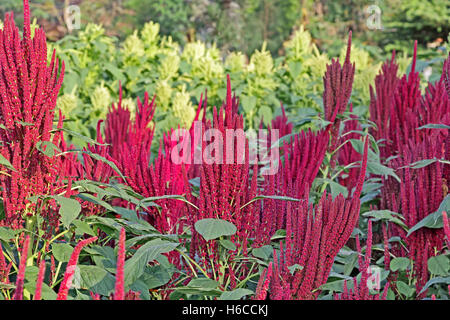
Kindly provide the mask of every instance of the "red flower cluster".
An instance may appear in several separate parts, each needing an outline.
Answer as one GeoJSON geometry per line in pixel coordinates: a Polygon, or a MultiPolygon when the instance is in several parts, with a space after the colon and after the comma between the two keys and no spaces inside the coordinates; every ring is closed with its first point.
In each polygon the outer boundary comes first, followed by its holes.
{"type": "MultiPolygon", "coordinates": [[[[419,73],[415,71],[417,46],[416,42],[411,72],[399,79],[397,75],[398,66],[395,62],[395,54],[383,65],[381,74],[376,77],[375,90],[371,87],[371,100],[370,109],[371,119],[378,127],[371,132],[378,140],[383,139],[384,146],[380,146],[381,158],[389,160],[388,165],[395,170],[401,180],[401,184],[392,178],[383,179],[381,207],[403,214],[407,228],[411,228],[430,214],[435,212],[448,192],[449,182],[450,166],[440,161],[450,159],[450,136],[447,129],[420,128],[429,124],[450,124],[450,101],[446,86],[448,82],[448,69],[450,58],[445,62],[443,74],[435,84],[429,84],[424,95],[421,97],[419,73]]],[[[440,229],[421,228],[408,236],[404,230],[393,224],[390,229],[391,236],[400,235],[407,245],[407,252],[399,247],[392,248],[397,255],[408,256],[414,260],[414,274],[417,278],[416,288],[419,293],[429,278],[427,266],[428,258],[442,252],[444,240],[444,232],[440,229]]]]}
{"type": "MultiPolygon", "coordinates": [[[[37,206],[28,199],[32,196],[50,195],[62,192],[65,185],[62,181],[67,177],[61,164],[64,157],[48,157],[45,151],[50,152],[52,147],[60,145],[62,135],[59,131],[53,134],[52,129],[55,113],[56,99],[63,80],[64,68],[64,63],[60,63],[53,52],[51,63],[47,66],[47,50],[45,32],[41,29],[36,30],[33,39],[31,35],[29,6],[28,1],[24,0],[24,27],[23,38],[20,37],[19,31],[14,22],[12,13],[6,16],[3,30],[0,30],[0,141],[1,139],[0,154],[7,160],[1,167],[0,182],[6,218],[0,223],[17,228],[22,226],[27,216],[32,216],[36,214],[37,206]]],[[[58,228],[58,214],[57,205],[52,199],[47,207],[41,209],[40,214],[46,217],[43,228],[51,233],[58,228]]],[[[59,117],[58,128],[62,127],[62,118],[59,117]]]]}

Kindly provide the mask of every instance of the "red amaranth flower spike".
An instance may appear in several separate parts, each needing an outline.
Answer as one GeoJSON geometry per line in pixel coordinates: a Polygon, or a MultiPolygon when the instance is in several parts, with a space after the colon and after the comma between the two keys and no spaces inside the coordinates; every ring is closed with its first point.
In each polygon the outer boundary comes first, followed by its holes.
{"type": "Polygon", "coordinates": [[[67,265],[63,280],[60,285],[60,288],[57,296],[57,300],[67,300],[67,296],[72,283],[73,278],[78,261],[79,256],[83,248],[93,242],[97,240],[98,237],[92,237],[81,241],[77,244],[72,253],[69,261],[67,265]]]}
{"type": "MultiPolygon", "coordinates": [[[[21,37],[13,19],[13,14],[6,14],[3,28],[0,33],[0,139],[3,143],[0,147],[0,153],[13,164],[15,170],[1,166],[8,174],[0,176],[0,183],[4,204],[5,218],[2,224],[15,228],[23,227],[24,217],[36,214],[35,205],[28,200],[31,196],[40,195],[50,195],[61,186],[65,174],[62,170],[61,162],[64,157],[48,157],[38,150],[37,144],[50,141],[58,145],[62,134],[52,132],[55,115],[56,100],[63,81],[64,65],[57,58],[54,50],[49,66],[47,63],[47,47],[45,34],[43,29],[37,29],[31,39],[30,13],[28,0],[24,0],[24,31],[21,37]]],[[[53,201],[50,205],[39,211],[45,219],[42,228],[49,233],[57,229],[59,222],[57,208],[50,208],[53,201]]]]}
{"type": "MultiPolygon", "coordinates": [[[[355,72],[355,64],[350,62],[352,34],[352,30],[349,33],[346,56],[343,65],[340,64],[339,59],[336,60],[332,59],[331,64],[327,65],[327,70],[323,78],[324,86],[323,98],[324,114],[325,120],[330,121],[332,126],[330,132],[332,136],[328,151],[332,152],[337,149],[339,130],[342,119],[336,117],[343,115],[346,110],[351,96],[353,83],[355,72]]],[[[330,164],[331,168],[335,168],[337,155],[335,152],[330,159],[330,164]]]]}
{"type": "Polygon", "coordinates": [[[120,234],[118,249],[117,269],[116,278],[114,298],[114,300],[124,300],[125,298],[124,281],[124,276],[125,254],[125,245],[126,235],[125,228],[122,228],[120,234]]]}
{"type": "Polygon", "coordinates": [[[41,300],[42,287],[44,279],[46,266],[45,261],[43,258],[40,262],[39,267],[38,278],[37,276],[36,290],[34,295],[33,300],[41,300]]]}
{"type": "Polygon", "coordinates": [[[267,294],[269,287],[270,281],[273,273],[272,270],[272,262],[270,262],[268,268],[263,271],[259,280],[255,295],[254,300],[265,300],[267,296],[267,294]]]}
{"type": "Polygon", "coordinates": [[[338,110],[337,114],[343,114],[345,111],[351,95],[353,82],[355,71],[355,65],[350,62],[351,49],[352,35],[351,30],[349,33],[346,56],[342,67],[338,59],[336,60],[332,59],[331,64],[327,65],[327,70],[323,78],[324,84],[323,102],[326,120],[330,121],[332,120],[332,116],[336,109],[338,110]]]}
{"type": "Polygon", "coordinates": [[[346,199],[340,193],[334,200],[331,195],[323,194],[318,204],[314,206],[306,200],[293,204],[288,201],[286,220],[286,244],[284,248],[281,244],[279,259],[274,254],[273,283],[270,294],[270,299],[296,299],[300,300],[311,299],[316,299],[320,292],[318,288],[326,282],[336,256],[341,248],[346,244],[358,222],[360,210],[360,197],[366,171],[368,154],[368,137],[366,137],[363,158],[358,183],[352,196],[346,199]],[[292,274],[289,267],[297,264],[303,267],[292,274]]]}
{"type": "Polygon", "coordinates": [[[21,253],[19,268],[16,281],[16,287],[15,292],[13,298],[13,300],[22,300],[23,298],[23,287],[24,283],[26,266],[27,260],[30,241],[30,237],[31,236],[27,235],[24,241],[21,253]]]}

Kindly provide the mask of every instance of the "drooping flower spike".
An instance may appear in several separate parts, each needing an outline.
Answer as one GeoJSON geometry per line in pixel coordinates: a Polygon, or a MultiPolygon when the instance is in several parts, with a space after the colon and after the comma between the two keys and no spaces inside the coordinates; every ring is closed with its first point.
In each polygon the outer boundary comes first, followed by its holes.
{"type": "Polygon", "coordinates": [[[57,300],[67,300],[68,293],[71,287],[73,279],[77,265],[79,256],[83,248],[97,240],[98,237],[92,237],[81,241],[77,244],[72,253],[69,261],[67,265],[63,280],[60,285],[59,292],[58,290],[57,300]]]}
{"type": "Polygon", "coordinates": [[[117,265],[116,280],[115,287],[114,300],[125,300],[124,277],[125,254],[125,245],[126,235],[125,228],[122,228],[120,232],[118,251],[117,265]]]}
{"type": "Polygon", "coordinates": [[[19,268],[16,281],[16,287],[15,292],[13,298],[13,300],[22,300],[23,296],[23,290],[25,275],[28,253],[30,242],[30,237],[28,234],[25,238],[22,249],[21,253],[20,260],[19,268]]]}

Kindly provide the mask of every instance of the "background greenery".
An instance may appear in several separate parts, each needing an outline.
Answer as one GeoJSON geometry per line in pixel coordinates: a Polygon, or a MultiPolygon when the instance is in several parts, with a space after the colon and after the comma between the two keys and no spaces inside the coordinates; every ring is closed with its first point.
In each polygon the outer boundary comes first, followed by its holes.
{"type": "MultiPolygon", "coordinates": [[[[424,46],[431,43],[437,44],[445,40],[450,30],[450,4],[448,0],[342,0],[338,1],[288,0],[98,0],[94,1],[80,0],[31,0],[32,15],[38,18],[38,23],[45,27],[48,37],[54,41],[66,35],[68,31],[64,22],[64,8],[68,5],[78,5],[81,10],[83,27],[91,22],[103,25],[110,35],[118,36],[123,39],[137,29],[141,29],[146,22],[153,21],[161,24],[161,35],[168,35],[181,44],[198,40],[209,43],[214,41],[222,51],[237,50],[249,55],[266,41],[268,50],[276,56],[282,53],[282,44],[289,36],[295,26],[305,25],[312,35],[320,49],[329,50],[334,55],[340,47],[340,40],[351,28],[358,40],[368,46],[391,49],[404,49],[404,45],[416,39],[424,46]],[[373,4],[381,8],[381,30],[372,30],[367,27],[367,21],[374,11],[368,11],[373,4]]],[[[0,16],[13,9],[18,19],[21,20],[21,1],[11,0],[3,0],[0,5],[0,16]]]]}
{"type": "MultiPolygon", "coordinates": [[[[343,57],[348,31],[353,30],[352,58],[357,68],[352,101],[356,112],[361,115],[368,112],[369,88],[383,61],[396,49],[401,72],[406,71],[410,62],[414,40],[419,40],[418,67],[424,74],[421,79],[434,81],[439,77],[443,59],[447,56],[450,20],[450,4],[448,0],[336,1],[285,0],[95,0],[31,0],[32,15],[37,18],[36,23],[44,28],[53,48],[65,62],[67,70],[57,106],[65,113],[68,127],[94,138],[97,121],[105,116],[110,104],[118,100],[118,88],[121,81],[124,91],[124,103],[133,111],[137,97],[142,97],[145,91],[157,95],[157,136],[179,123],[187,125],[192,120],[201,94],[208,90],[209,105],[220,105],[225,95],[226,73],[231,75],[233,89],[240,97],[242,112],[246,114],[247,127],[257,127],[261,120],[267,123],[280,112],[280,102],[287,110],[292,121],[298,125],[304,125],[305,116],[313,119],[322,109],[322,77],[331,58],[343,57]],[[69,5],[79,5],[81,12],[81,29],[69,32],[64,21],[64,8],[69,5]],[[380,8],[380,30],[368,29],[367,21],[374,12],[369,10],[374,4],[380,8]]],[[[21,21],[22,1],[4,0],[0,5],[0,16],[7,11],[14,10],[17,21],[21,21]]],[[[80,145],[85,142],[73,140],[80,145]]]]}

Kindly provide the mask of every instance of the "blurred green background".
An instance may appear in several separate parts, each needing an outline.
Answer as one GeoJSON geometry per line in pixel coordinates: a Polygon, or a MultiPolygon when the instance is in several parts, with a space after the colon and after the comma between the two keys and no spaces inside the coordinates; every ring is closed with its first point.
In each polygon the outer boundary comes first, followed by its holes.
{"type": "MultiPolygon", "coordinates": [[[[342,40],[351,28],[357,41],[366,46],[372,55],[380,55],[393,49],[400,51],[410,47],[411,41],[417,39],[424,47],[435,48],[447,39],[450,28],[450,0],[342,0],[336,1],[286,0],[100,0],[32,0],[31,5],[33,16],[37,18],[38,24],[44,27],[50,40],[59,40],[69,32],[64,22],[64,8],[68,5],[76,5],[80,7],[82,28],[89,22],[100,24],[107,30],[107,34],[123,39],[137,29],[141,29],[146,21],[154,21],[160,23],[162,35],[171,35],[175,42],[183,44],[197,40],[208,43],[214,42],[222,52],[239,51],[249,55],[266,41],[268,50],[275,56],[282,55],[283,42],[287,40],[296,26],[303,25],[309,30],[318,48],[332,56],[339,52],[342,40]],[[372,29],[367,26],[379,23],[381,29],[372,29]]],[[[22,0],[2,0],[0,6],[0,18],[5,12],[13,10],[21,20],[22,0]]]]}
{"type": "MultiPolygon", "coordinates": [[[[353,110],[358,115],[367,114],[370,97],[369,89],[380,69],[381,63],[396,49],[400,76],[410,68],[414,39],[419,41],[417,66],[416,70],[421,72],[421,88],[439,79],[442,73],[442,64],[449,50],[450,0],[392,0],[388,1],[362,0],[319,1],[301,0],[89,0],[31,0],[30,4],[35,25],[43,27],[49,40],[48,44],[66,64],[64,83],[60,92],[57,105],[65,117],[66,128],[94,138],[98,119],[104,119],[112,102],[117,102],[119,82],[123,89],[124,104],[134,114],[136,97],[143,97],[144,93],[156,94],[157,109],[155,117],[157,139],[171,128],[192,123],[201,94],[207,89],[209,105],[220,105],[226,94],[226,73],[231,76],[233,89],[240,98],[241,112],[246,115],[246,128],[257,128],[262,120],[266,125],[277,115],[281,113],[280,102],[284,107],[294,125],[308,127],[322,110],[323,75],[330,60],[337,57],[344,57],[349,29],[353,31],[352,60],[357,65],[352,95],[353,110]],[[73,4],[80,13],[80,28],[70,28],[72,20],[65,9],[73,4]]],[[[14,11],[17,24],[22,24],[22,0],[0,0],[0,20],[7,11],[14,11]]],[[[79,145],[85,143],[74,136],[69,139],[79,145]]]]}

